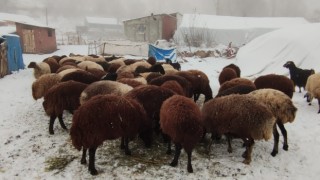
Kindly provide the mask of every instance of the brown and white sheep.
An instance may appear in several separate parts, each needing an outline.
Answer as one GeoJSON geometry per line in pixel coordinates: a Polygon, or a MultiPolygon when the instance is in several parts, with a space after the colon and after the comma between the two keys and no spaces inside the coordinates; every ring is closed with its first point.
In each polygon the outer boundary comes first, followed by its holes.
{"type": "Polygon", "coordinates": [[[42,62],[37,63],[35,62],[30,62],[28,66],[28,68],[32,68],[34,69],[33,72],[34,77],[37,79],[42,75],[45,74],[47,74],[51,73],[50,67],[48,63],[42,62]]]}
{"type": "MultiPolygon", "coordinates": [[[[195,146],[200,140],[203,134],[203,127],[201,123],[201,112],[199,108],[196,103],[189,98],[179,95],[174,95],[163,102],[160,111],[160,125],[163,132],[164,133],[170,136],[175,145],[175,153],[174,158],[170,164],[170,165],[174,167],[177,165],[181,151],[182,147],[186,152],[188,156],[188,163],[187,168],[188,172],[193,173],[193,170],[191,162],[191,157],[192,151],[195,146]]],[[[171,153],[171,142],[169,141],[168,149],[167,153],[171,153]]]]}
{"type": "Polygon", "coordinates": [[[113,94],[120,95],[126,94],[128,92],[133,89],[131,86],[119,82],[113,81],[104,80],[102,81],[98,81],[91,84],[86,87],[83,91],[79,97],[80,97],[80,103],[81,105],[85,103],[87,101],[94,96],[99,95],[113,94]]]}
{"type": "Polygon", "coordinates": [[[51,87],[59,83],[61,79],[61,77],[59,74],[51,73],[49,74],[45,74],[40,77],[33,82],[32,85],[32,95],[35,100],[42,98],[51,87]]]}
{"type": "Polygon", "coordinates": [[[220,135],[225,134],[228,136],[232,136],[243,139],[246,149],[246,150],[242,156],[246,159],[242,162],[249,165],[251,161],[251,157],[252,149],[254,144],[254,140],[258,140],[263,139],[268,140],[272,135],[273,127],[276,120],[272,113],[268,108],[253,97],[249,95],[243,95],[234,94],[230,95],[212,99],[205,103],[202,109],[202,121],[206,131],[215,135],[220,135]]]}
{"type": "Polygon", "coordinates": [[[293,104],[292,100],[285,94],[282,92],[278,90],[272,89],[259,89],[252,92],[248,94],[251,95],[257,99],[257,100],[265,105],[266,105],[276,118],[276,124],[274,124],[273,132],[274,138],[274,146],[271,155],[275,157],[278,152],[279,136],[279,134],[277,130],[277,124],[280,129],[284,139],[283,149],[287,151],[288,149],[287,136],[287,132],[284,126],[284,124],[288,122],[292,123],[294,121],[297,109],[293,104]]]}
{"type": "Polygon", "coordinates": [[[122,137],[121,148],[125,150],[126,156],[131,154],[128,144],[130,139],[135,137],[143,126],[146,119],[146,115],[142,106],[134,100],[132,99],[116,95],[99,95],[94,97],[81,106],[79,108],[74,114],[72,121],[72,126],[70,130],[70,133],[73,146],[78,150],[83,149],[81,164],[86,164],[86,150],[89,149],[89,162],[88,169],[93,176],[99,174],[95,167],[95,153],[98,147],[106,140],[113,140],[122,137]]]}

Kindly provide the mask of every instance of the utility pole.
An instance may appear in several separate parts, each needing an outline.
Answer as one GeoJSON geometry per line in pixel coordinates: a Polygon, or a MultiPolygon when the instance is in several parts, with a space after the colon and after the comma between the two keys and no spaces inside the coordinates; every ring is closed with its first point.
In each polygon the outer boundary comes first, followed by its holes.
{"type": "Polygon", "coordinates": [[[48,27],[48,18],[47,7],[45,13],[46,11],[46,24],[48,27]]]}

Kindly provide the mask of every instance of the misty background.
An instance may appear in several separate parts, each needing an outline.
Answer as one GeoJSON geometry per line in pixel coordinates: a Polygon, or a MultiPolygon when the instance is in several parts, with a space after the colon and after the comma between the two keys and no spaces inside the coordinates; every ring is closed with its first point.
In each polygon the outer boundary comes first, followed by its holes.
{"type": "Polygon", "coordinates": [[[72,31],[78,25],[83,25],[86,16],[97,17],[108,17],[117,18],[122,20],[131,19],[147,16],[151,14],[173,13],[177,12],[182,13],[192,13],[211,14],[232,16],[263,17],[303,17],[312,22],[320,22],[320,0],[196,0],[135,0],[49,0],[0,0],[0,12],[11,13],[25,15],[32,17],[43,23],[61,30],[62,31],[72,31]]]}

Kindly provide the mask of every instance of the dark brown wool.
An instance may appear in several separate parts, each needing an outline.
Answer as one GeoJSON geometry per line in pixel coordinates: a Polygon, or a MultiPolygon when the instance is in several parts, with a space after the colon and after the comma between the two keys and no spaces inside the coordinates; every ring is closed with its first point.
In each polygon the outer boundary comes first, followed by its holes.
{"type": "Polygon", "coordinates": [[[69,73],[65,75],[61,78],[61,82],[65,82],[71,80],[84,83],[86,84],[90,84],[99,80],[101,80],[89,72],[85,71],[75,71],[70,73],[69,73]]]}
{"type": "Polygon", "coordinates": [[[164,82],[161,86],[162,87],[169,89],[175,92],[176,94],[185,96],[183,89],[180,84],[177,81],[171,80],[169,81],[164,82]]]}
{"type": "Polygon", "coordinates": [[[232,68],[234,71],[235,69],[235,71],[237,75],[237,77],[240,77],[241,76],[241,72],[240,68],[236,65],[232,63],[233,64],[230,64],[224,67],[225,68],[232,68]]]}
{"type": "Polygon", "coordinates": [[[220,85],[227,81],[228,81],[232,79],[237,78],[237,76],[236,71],[231,68],[224,68],[220,73],[218,78],[219,82],[220,85]]]}
{"type": "Polygon", "coordinates": [[[195,94],[194,93],[195,100],[199,100],[198,99],[201,93],[205,95],[205,101],[212,99],[212,88],[211,90],[209,79],[205,73],[201,71],[197,70],[188,70],[188,72],[192,73],[196,78],[199,83],[200,81],[200,86],[198,87],[194,90],[195,94]]]}
{"type": "Polygon", "coordinates": [[[254,84],[251,80],[243,78],[235,78],[222,84],[219,89],[218,92],[221,92],[229,88],[230,88],[240,85],[242,85],[253,86],[251,87],[256,88],[254,84]]]}
{"type": "MultiPolygon", "coordinates": [[[[187,165],[188,172],[194,172],[191,163],[191,154],[194,147],[199,142],[202,137],[203,133],[203,128],[201,124],[201,113],[199,108],[195,102],[191,99],[184,96],[178,95],[174,95],[163,102],[160,112],[160,123],[162,131],[166,134],[170,136],[171,140],[174,142],[176,151],[175,152],[175,156],[173,160],[170,165],[172,166],[176,166],[178,162],[179,156],[182,148],[185,150],[188,156],[188,167],[187,165]]],[[[170,145],[168,151],[170,153],[170,145]]]]}
{"type": "Polygon", "coordinates": [[[257,89],[270,88],[278,90],[284,93],[291,98],[292,98],[294,90],[294,84],[292,80],[285,76],[283,75],[270,74],[266,75],[260,76],[256,79],[255,79],[254,83],[257,89]]]}
{"type": "Polygon", "coordinates": [[[89,170],[92,175],[98,174],[94,162],[96,149],[106,140],[113,140],[122,137],[123,140],[121,144],[121,148],[124,148],[127,155],[131,155],[128,145],[128,140],[136,136],[146,121],[146,115],[142,106],[133,99],[115,95],[100,95],[91,99],[80,107],[74,114],[70,131],[72,143],[75,148],[79,150],[83,149],[83,153],[81,163],[86,163],[86,150],[89,149],[89,170]]]}
{"type": "Polygon", "coordinates": [[[54,134],[53,127],[56,117],[58,117],[61,126],[66,129],[62,119],[62,115],[64,110],[73,111],[77,109],[80,105],[79,98],[81,93],[87,86],[87,84],[82,83],[74,81],[69,81],[65,82],[61,82],[51,87],[45,95],[44,98],[43,106],[46,113],[50,117],[49,132],[50,134],[54,134]]]}

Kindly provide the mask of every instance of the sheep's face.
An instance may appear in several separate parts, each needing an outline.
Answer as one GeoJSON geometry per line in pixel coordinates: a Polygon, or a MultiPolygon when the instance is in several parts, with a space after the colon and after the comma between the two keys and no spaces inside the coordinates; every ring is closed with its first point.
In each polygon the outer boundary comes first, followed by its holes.
{"type": "Polygon", "coordinates": [[[294,67],[295,66],[293,62],[294,61],[287,61],[283,66],[283,67],[288,68],[294,67]]]}
{"type": "Polygon", "coordinates": [[[310,103],[311,103],[312,99],[313,101],[313,95],[312,97],[311,93],[307,92],[304,96],[305,99],[306,97],[307,102],[310,103]]]}

